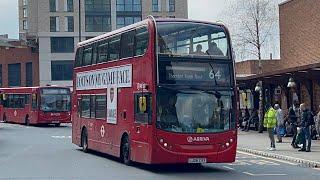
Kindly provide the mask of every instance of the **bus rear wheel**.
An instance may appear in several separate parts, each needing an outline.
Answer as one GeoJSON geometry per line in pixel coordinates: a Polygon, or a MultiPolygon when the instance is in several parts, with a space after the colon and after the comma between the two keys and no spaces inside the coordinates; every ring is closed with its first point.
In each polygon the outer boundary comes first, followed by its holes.
{"type": "Polygon", "coordinates": [[[7,123],[6,116],[4,113],[3,118],[3,122],[6,123],[7,123]]]}
{"type": "Polygon", "coordinates": [[[30,121],[28,116],[26,116],[25,121],[25,125],[28,126],[30,125],[30,121]]]}
{"type": "Polygon", "coordinates": [[[86,129],[83,129],[81,136],[81,144],[83,152],[88,152],[88,138],[86,129]]]}
{"type": "Polygon", "coordinates": [[[122,141],[121,144],[121,157],[120,155],[122,162],[123,160],[123,163],[129,166],[129,164],[130,166],[132,162],[131,159],[131,152],[130,152],[131,150],[128,136],[125,136],[122,141]]]}

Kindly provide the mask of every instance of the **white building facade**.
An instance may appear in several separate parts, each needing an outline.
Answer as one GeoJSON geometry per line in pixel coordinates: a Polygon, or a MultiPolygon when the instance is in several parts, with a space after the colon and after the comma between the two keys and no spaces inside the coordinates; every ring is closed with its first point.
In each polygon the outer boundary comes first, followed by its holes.
{"type": "Polygon", "coordinates": [[[184,18],[188,18],[187,0],[19,0],[19,24],[20,38],[27,40],[31,44],[38,47],[39,51],[39,80],[41,86],[50,85],[72,86],[72,73],[75,50],[76,45],[79,41],[79,29],[81,29],[81,40],[88,39],[112,30],[140,21],[150,15],[157,17],[184,18]]]}

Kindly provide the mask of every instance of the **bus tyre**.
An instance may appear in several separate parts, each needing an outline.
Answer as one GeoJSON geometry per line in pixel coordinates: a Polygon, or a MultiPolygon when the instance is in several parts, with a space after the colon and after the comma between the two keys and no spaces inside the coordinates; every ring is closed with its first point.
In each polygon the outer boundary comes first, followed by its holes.
{"type": "Polygon", "coordinates": [[[86,129],[83,129],[81,136],[81,144],[83,152],[88,152],[88,138],[86,129]]]}
{"type": "Polygon", "coordinates": [[[121,146],[121,158],[124,164],[129,165],[127,166],[131,165],[132,161],[131,160],[131,150],[128,136],[126,136],[122,139],[121,146]]]}
{"type": "Polygon", "coordinates": [[[5,113],[3,116],[3,122],[6,123],[7,122],[5,113]]]}
{"type": "Polygon", "coordinates": [[[28,116],[26,116],[25,121],[25,125],[28,126],[30,125],[30,121],[28,116]]]}

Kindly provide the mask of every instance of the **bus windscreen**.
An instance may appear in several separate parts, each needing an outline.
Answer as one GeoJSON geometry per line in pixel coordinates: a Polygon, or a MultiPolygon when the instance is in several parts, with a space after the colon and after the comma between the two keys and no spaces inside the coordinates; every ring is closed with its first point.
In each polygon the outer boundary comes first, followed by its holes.
{"type": "Polygon", "coordinates": [[[70,103],[71,105],[70,93],[69,89],[57,88],[49,88],[45,89],[42,89],[42,92],[40,96],[41,97],[40,110],[47,112],[63,112],[70,111],[70,103]]]}
{"type": "Polygon", "coordinates": [[[230,55],[227,36],[224,28],[216,25],[210,25],[201,23],[179,22],[165,22],[157,24],[158,40],[158,54],[177,55],[190,55],[205,56],[223,59],[229,59],[230,55]]]}

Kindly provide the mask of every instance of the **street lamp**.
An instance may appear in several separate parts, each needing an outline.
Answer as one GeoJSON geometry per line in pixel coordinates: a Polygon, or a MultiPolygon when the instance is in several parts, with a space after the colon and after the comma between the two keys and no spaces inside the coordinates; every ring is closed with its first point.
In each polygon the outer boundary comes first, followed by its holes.
{"type": "Polygon", "coordinates": [[[297,101],[297,97],[295,91],[296,84],[293,78],[294,77],[290,77],[288,82],[287,87],[291,89],[288,90],[291,91],[292,97],[292,104],[296,99],[297,101]]]}
{"type": "Polygon", "coordinates": [[[263,131],[263,116],[264,118],[263,111],[263,92],[262,94],[263,90],[262,92],[263,88],[262,81],[258,81],[256,84],[255,89],[255,91],[259,93],[259,133],[262,133],[263,131]]]}
{"type": "Polygon", "coordinates": [[[289,78],[289,81],[287,85],[288,88],[292,88],[296,87],[296,84],[293,78],[291,78],[293,77],[289,78]]]}

